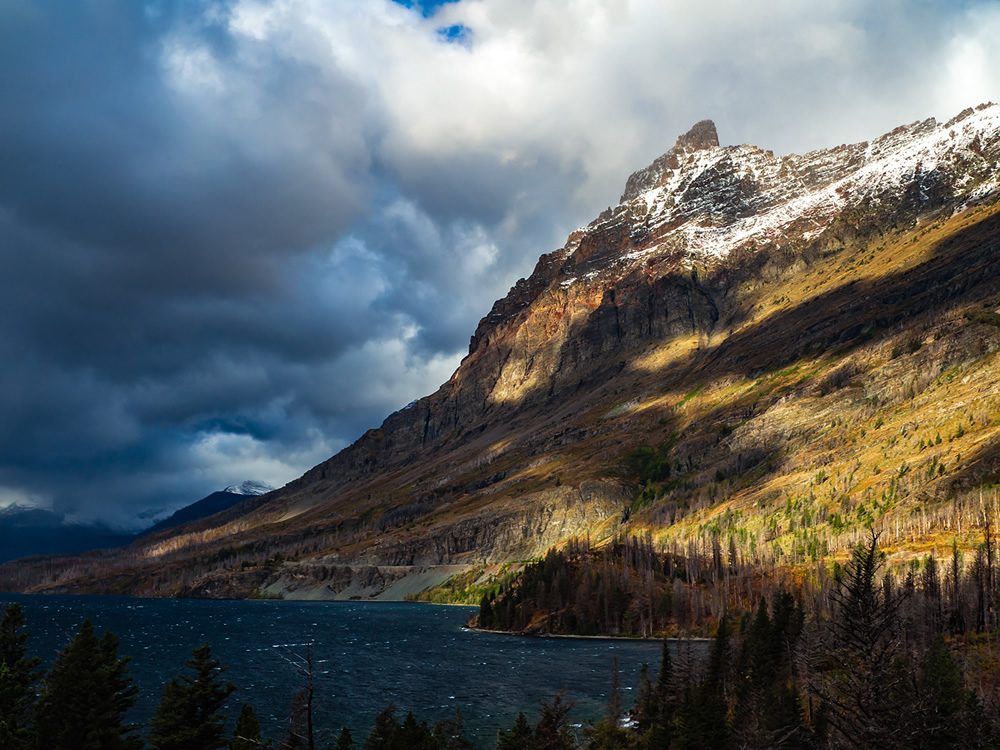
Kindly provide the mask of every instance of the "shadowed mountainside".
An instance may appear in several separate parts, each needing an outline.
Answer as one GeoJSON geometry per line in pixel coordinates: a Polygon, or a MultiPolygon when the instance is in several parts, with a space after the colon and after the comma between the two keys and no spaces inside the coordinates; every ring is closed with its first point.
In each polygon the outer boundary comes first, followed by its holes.
{"type": "Polygon", "coordinates": [[[649,530],[662,548],[731,540],[747,558],[766,564],[796,564],[842,553],[874,521],[890,529],[886,540],[904,557],[944,544],[986,509],[995,514],[1000,376],[994,360],[1000,344],[1000,107],[989,105],[964,112],[948,123],[916,122],[868,143],[780,158],[750,146],[720,147],[712,123],[700,123],[652,166],[630,177],[621,205],[570,236],[565,248],[541,257],[531,277],[520,280],[481,322],[470,342],[470,353],[447,383],[281,490],[185,526],[152,535],[122,551],[0,567],[4,588],[243,597],[251,592],[312,597],[397,597],[465,569],[486,582],[509,563],[533,558],[579,534],[598,542],[624,529],[649,530]],[[656,456],[656,472],[636,470],[639,449],[656,456]]]}

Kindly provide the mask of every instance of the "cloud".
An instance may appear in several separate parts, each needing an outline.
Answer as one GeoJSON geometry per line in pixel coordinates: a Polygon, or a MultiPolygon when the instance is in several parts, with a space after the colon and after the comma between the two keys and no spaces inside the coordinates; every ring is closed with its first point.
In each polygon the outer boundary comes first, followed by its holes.
{"type": "Polygon", "coordinates": [[[652,161],[695,121],[711,116],[724,142],[751,142],[782,154],[861,140],[930,114],[942,118],[997,95],[1000,80],[1000,7],[994,2],[867,3],[860,0],[689,3],[646,0],[475,0],[407,5],[381,0],[188,0],[48,5],[14,0],[0,11],[0,206],[0,485],[6,498],[32,498],[78,517],[133,524],[250,476],[280,485],[342,447],[410,400],[435,390],[456,366],[480,317],[537,259],[619,197],[628,173],[652,161]]]}

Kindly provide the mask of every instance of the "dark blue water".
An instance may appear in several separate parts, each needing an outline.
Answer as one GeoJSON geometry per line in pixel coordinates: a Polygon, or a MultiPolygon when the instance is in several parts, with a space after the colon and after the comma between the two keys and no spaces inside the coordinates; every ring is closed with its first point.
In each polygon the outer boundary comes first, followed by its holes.
{"type": "Polygon", "coordinates": [[[392,701],[403,714],[409,710],[430,723],[462,714],[467,736],[479,747],[492,747],[499,727],[508,728],[522,709],[533,723],[540,700],[550,700],[562,689],[579,704],[573,715],[576,722],[600,718],[606,703],[614,656],[618,657],[626,706],[631,704],[642,662],[647,662],[654,677],[659,665],[661,644],[647,641],[544,639],[468,632],[461,627],[473,609],[408,603],[249,601],[211,601],[101,597],[37,597],[0,594],[0,602],[19,601],[25,610],[29,651],[50,665],[58,651],[71,640],[86,616],[99,633],[108,628],[120,638],[119,654],[131,657],[130,672],[140,689],[140,698],[129,719],[143,723],[153,714],[164,685],[180,672],[193,649],[210,642],[214,655],[229,667],[226,677],[239,687],[226,709],[233,718],[242,702],[252,703],[267,735],[282,737],[292,695],[305,681],[289,661],[304,656],[309,643],[320,703],[317,724],[338,729],[346,724],[359,742],[368,734],[376,714],[392,701]]]}

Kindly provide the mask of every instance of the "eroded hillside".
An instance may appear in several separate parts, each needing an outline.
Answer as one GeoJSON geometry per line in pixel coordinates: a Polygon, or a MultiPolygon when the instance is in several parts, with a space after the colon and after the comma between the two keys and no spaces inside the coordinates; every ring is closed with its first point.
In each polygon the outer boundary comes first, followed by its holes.
{"type": "Polygon", "coordinates": [[[875,522],[899,559],[953,543],[975,544],[972,528],[983,508],[997,515],[994,487],[1000,480],[1000,218],[1000,106],[968,110],[947,124],[915,123],[868,143],[783,158],[750,146],[720,147],[712,123],[700,123],[652,166],[631,176],[620,206],[570,236],[565,247],[544,257],[478,325],[465,360],[446,384],[285,488],[203,521],[160,534],[118,552],[21,563],[0,568],[4,588],[111,591],[164,595],[245,596],[252,592],[319,597],[403,596],[466,569],[484,580],[506,563],[533,558],[577,535],[599,541],[622,529],[649,530],[661,546],[710,546],[713,539],[730,540],[748,561],[797,564],[840,553],[875,522]]]}

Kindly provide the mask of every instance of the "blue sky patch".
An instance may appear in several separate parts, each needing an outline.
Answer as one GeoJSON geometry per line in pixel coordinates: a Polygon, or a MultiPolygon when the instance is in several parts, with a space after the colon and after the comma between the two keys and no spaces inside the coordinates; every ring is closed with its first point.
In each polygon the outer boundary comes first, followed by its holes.
{"type": "Polygon", "coordinates": [[[456,2],[459,0],[392,0],[396,3],[408,8],[417,8],[425,18],[430,17],[436,12],[437,8],[448,3],[456,2]]]}
{"type": "Polygon", "coordinates": [[[461,24],[457,24],[449,27],[438,28],[437,32],[441,39],[448,42],[453,42],[461,44],[469,42],[473,30],[461,24]]]}

